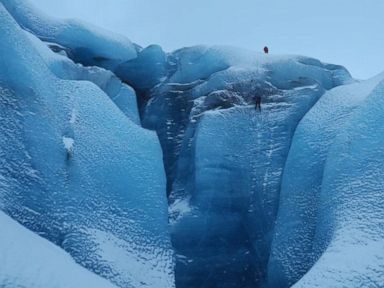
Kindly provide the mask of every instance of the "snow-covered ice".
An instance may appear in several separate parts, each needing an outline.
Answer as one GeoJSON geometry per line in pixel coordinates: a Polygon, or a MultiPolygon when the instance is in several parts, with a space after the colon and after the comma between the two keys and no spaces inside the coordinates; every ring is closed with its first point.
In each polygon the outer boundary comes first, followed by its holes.
{"type": "Polygon", "coordinates": [[[219,46],[194,46],[167,53],[158,45],[141,48],[127,39],[74,20],[55,20],[36,10],[28,0],[0,0],[0,254],[0,287],[97,287],[168,288],[213,287],[237,288],[242,287],[383,287],[384,258],[383,147],[384,73],[366,81],[354,81],[344,67],[302,56],[266,55],[239,48],[219,46]]]}
{"type": "Polygon", "coordinates": [[[81,287],[108,288],[116,287],[106,280],[90,272],[76,263],[68,254],[58,247],[28,230],[12,219],[0,211],[0,227],[1,231],[0,244],[0,287],[7,288],[23,287],[34,288],[54,287],[57,288],[77,288],[81,287]]]}
{"type": "Polygon", "coordinates": [[[297,127],[286,163],[280,195],[280,203],[271,256],[269,262],[270,284],[274,286],[278,285],[286,287],[293,284],[309,270],[324,250],[324,243],[315,245],[314,239],[325,236],[317,232],[320,215],[326,213],[330,202],[329,198],[325,203],[319,203],[321,193],[324,188],[324,171],[326,163],[340,158],[342,151],[336,149],[336,155],[328,156],[329,151],[333,147],[335,139],[338,135],[347,130],[354,113],[362,107],[372,90],[384,79],[384,75],[379,75],[366,81],[338,87],[327,92],[307,114],[297,127]]]}
{"type": "Polygon", "coordinates": [[[139,267],[143,273],[140,286],[151,287],[173,287],[173,259],[168,230],[167,204],[161,148],[154,133],[144,129],[131,121],[99,87],[88,81],[68,80],[58,77],[25,32],[18,25],[0,3],[0,67],[6,67],[0,70],[0,115],[2,122],[0,129],[1,179],[0,201],[2,210],[29,229],[66,250],[79,264],[118,285],[125,287],[137,287],[137,276],[132,278],[131,267],[139,267]],[[100,239],[89,234],[90,229],[98,230],[110,236],[102,241],[104,245],[114,245],[116,237],[129,248],[129,263],[123,253],[110,254],[107,258],[100,254],[100,239]],[[152,255],[156,261],[147,261],[147,255],[152,255]]]}

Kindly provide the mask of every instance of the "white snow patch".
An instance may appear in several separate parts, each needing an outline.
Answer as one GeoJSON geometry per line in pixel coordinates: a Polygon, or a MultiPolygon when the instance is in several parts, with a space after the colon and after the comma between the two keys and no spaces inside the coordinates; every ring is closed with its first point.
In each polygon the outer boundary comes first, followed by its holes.
{"type": "Polygon", "coordinates": [[[76,109],[72,109],[71,113],[70,122],[69,120],[70,124],[75,124],[77,119],[77,111],[76,109]]]}
{"type": "Polygon", "coordinates": [[[69,152],[71,152],[73,150],[74,142],[75,142],[74,139],[69,137],[63,136],[62,141],[63,139],[64,148],[69,152]]]}
{"type": "Polygon", "coordinates": [[[0,278],[0,287],[10,288],[17,287],[40,288],[47,288],[51,287],[60,288],[76,288],[83,287],[106,288],[116,287],[106,280],[94,274],[77,264],[66,252],[55,245],[33,233],[0,211],[0,225],[1,229],[0,246],[0,257],[1,261],[0,278]]]}
{"type": "Polygon", "coordinates": [[[189,198],[185,199],[179,199],[172,203],[169,208],[170,222],[171,225],[176,223],[183,217],[187,214],[191,213],[192,209],[189,202],[189,198]]]}
{"type": "Polygon", "coordinates": [[[128,242],[113,235],[97,229],[88,229],[88,232],[95,242],[97,246],[97,252],[100,257],[101,261],[105,261],[113,266],[115,266],[113,270],[118,272],[124,279],[130,279],[132,287],[173,288],[173,279],[165,272],[169,269],[167,261],[162,261],[163,256],[164,257],[168,258],[163,249],[153,246],[148,243],[142,245],[140,244],[134,243],[134,241],[128,242]],[[124,266],[124,270],[120,268],[124,266]]]}

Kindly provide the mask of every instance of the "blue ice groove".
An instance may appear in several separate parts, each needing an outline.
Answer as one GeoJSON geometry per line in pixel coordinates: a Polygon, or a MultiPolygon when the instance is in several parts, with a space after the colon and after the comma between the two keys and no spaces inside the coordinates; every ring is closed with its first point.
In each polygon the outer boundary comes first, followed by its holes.
{"type": "Polygon", "coordinates": [[[384,281],[383,236],[384,205],[382,198],[383,97],[384,73],[366,81],[354,81],[345,68],[302,56],[267,55],[233,47],[215,46],[186,47],[168,54],[155,44],[143,49],[125,38],[73,20],[54,20],[38,11],[26,0],[0,0],[0,222],[10,233],[0,239],[0,254],[5,255],[0,272],[0,286],[57,287],[78,287],[90,280],[97,287],[225,287],[380,287],[384,281]],[[13,257],[14,252],[47,255],[31,265],[25,258],[13,257]],[[26,251],[22,241],[30,237],[35,251],[26,251]],[[51,257],[61,266],[56,269],[48,262],[51,257]],[[254,105],[258,97],[262,100],[260,109],[254,105]],[[75,273],[79,277],[69,278],[67,273],[75,273]],[[10,237],[18,239],[13,245],[10,237]]]}

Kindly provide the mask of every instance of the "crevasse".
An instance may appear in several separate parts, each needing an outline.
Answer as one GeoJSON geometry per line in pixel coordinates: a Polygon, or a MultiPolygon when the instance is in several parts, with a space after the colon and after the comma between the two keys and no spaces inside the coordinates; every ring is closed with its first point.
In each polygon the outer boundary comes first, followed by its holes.
{"type": "Polygon", "coordinates": [[[0,286],[52,287],[78,287],[90,280],[97,287],[215,287],[379,287],[383,282],[384,218],[382,148],[383,74],[366,81],[354,81],[345,68],[302,56],[267,55],[231,47],[188,47],[167,54],[160,46],[152,45],[144,49],[124,38],[75,21],[49,19],[25,0],[0,0],[0,117],[3,124],[0,128],[0,195],[1,223],[18,241],[12,244],[7,238],[0,239],[0,254],[6,257],[0,272],[0,286]],[[23,251],[21,236],[29,234],[38,254],[53,255],[66,274],[51,268],[48,260],[31,263],[25,258],[11,257],[17,251],[23,251]],[[77,273],[76,279],[69,279],[66,273],[77,273]],[[254,104],[261,99],[260,109],[254,104]],[[37,267],[48,273],[39,274],[37,267]]]}

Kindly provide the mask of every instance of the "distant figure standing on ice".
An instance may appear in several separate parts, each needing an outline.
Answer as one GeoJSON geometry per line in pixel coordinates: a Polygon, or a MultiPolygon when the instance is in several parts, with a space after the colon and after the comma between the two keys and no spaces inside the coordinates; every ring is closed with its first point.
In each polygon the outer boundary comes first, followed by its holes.
{"type": "Polygon", "coordinates": [[[269,49],[266,45],[264,48],[265,49],[263,49],[265,54],[268,54],[269,53],[269,49]]]}
{"type": "Polygon", "coordinates": [[[256,96],[255,99],[255,110],[259,110],[260,113],[261,111],[261,98],[260,96],[256,96]]]}

